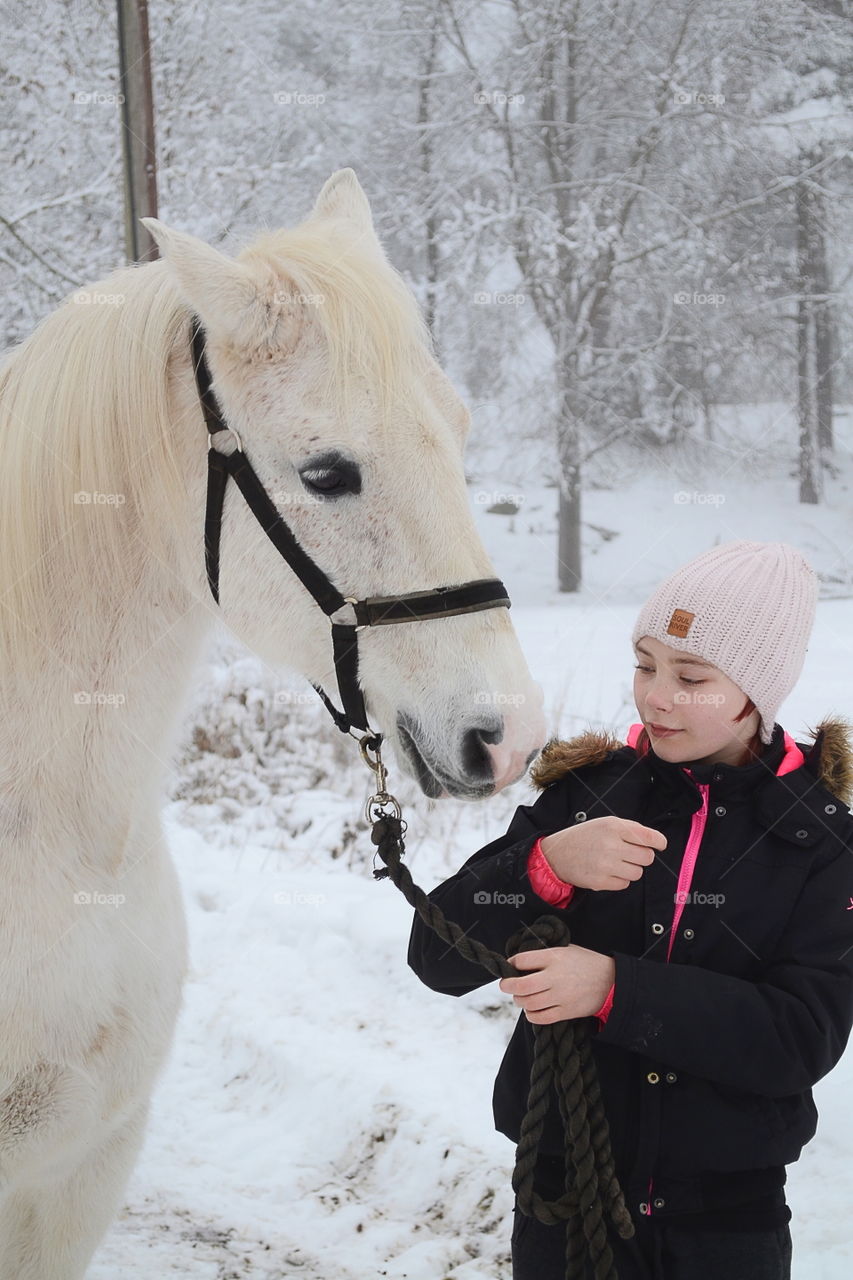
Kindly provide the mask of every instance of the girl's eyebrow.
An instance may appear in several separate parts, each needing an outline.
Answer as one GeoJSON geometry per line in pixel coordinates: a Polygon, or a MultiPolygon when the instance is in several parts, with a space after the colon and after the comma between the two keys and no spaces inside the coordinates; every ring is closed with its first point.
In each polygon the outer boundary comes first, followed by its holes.
{"type": "MultiPolygon", "coordinates": [[[[711,669],[712,665],[694,656],[686,655],[676,657],[671,660],[674,665],[693,665],[711,669]]],[[[643,648],[640,644],[635,644],[636,651],[648,657],[653,658],[653,655],[649,653],[647,649],[643,648]]]]}

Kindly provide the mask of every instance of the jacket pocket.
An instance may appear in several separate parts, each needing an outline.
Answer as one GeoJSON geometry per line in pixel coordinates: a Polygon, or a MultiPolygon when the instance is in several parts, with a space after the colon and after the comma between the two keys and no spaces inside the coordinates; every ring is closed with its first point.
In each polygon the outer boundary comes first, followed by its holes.
{"type": "Polygon", "coordinates": [[[771,1132],[778,1134],[785,1134],[792,1130],[799,1131],[807,1114],[812,1111],[816,1127],[817,1113],[811,1094],[797,1094],[781,1097],[762,1097],[760,1100],[763,1105],[763,1117],[771,1132]]]}

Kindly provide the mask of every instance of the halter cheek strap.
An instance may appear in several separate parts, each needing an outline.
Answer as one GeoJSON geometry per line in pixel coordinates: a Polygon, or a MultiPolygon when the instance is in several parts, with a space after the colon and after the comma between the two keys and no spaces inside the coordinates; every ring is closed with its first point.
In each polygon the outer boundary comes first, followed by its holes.
{"type": "MultiPolygon", "coordinates": [[[[358,631],[365,627],[449,617],[496,607],[510,607],[509,595],[500,579],[480,579],[456,586],[445,586],[393,596],[359,599],[344,596],[302,548],[274,505],[244,453],[239,435],[226,425],[214,389],[206,357],[203,329],[195,316],[192,322],[193,365],[198,393],[208,432],[208,472],[204,535],[206,573],[213,599],[219,604],[219,570],[222,515],[228,478],[232,477],[267,536],[331,622],[334,664],[343,711],[338,711],[320,686],[311,682],[342,733],[354,726],[371,734],[358,676],[358,631]],[[231,431],[238,447],[227,455],[213,446],[216,433],[231,431]],[[332,615],[347,608],[351,611],[347,621],[335,620],[332,615]]],[[[372,734],[379,744],[382,734],[372,734]]]]}

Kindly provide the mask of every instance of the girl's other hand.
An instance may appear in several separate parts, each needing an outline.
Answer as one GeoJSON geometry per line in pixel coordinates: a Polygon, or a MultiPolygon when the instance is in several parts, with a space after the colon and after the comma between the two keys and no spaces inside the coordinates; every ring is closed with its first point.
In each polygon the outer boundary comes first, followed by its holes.
{"type": "Polygon", "coordinates": [[[629,819],[609,816],[590,820],[543,837],[540,843],[542,851],[552,869],[559,878],[578,887],[596,890],[617,890],[627,888],[631,882],[640,879],[645,868],[654,861],[656,851],[663,851],[667,845],[666,837],[660,832],[629,819]]]}
{"type": "Polygon", "coordinates": [[[513,995],[514,1003],[523,1009],[529,1022],[540,1026],[564,1020],[594,1015],[602,1006],[615,979],[616,965],[612,957],[575,944],[566,946],[522,952],[510,957],[510,961],[517,969],[533,970],[521,977],[501,979],[499,986],[502,991],[513,995]]]}

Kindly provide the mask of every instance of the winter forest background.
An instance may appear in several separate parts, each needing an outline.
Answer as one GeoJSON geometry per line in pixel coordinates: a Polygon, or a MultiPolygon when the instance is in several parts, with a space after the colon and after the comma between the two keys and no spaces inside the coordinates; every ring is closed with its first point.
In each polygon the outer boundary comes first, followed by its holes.
{"type": "MultiPolygon", "coordinates": [[[[300,221],[331,171],[351,164],[370,198],[379,235],[426,310],[440,358],[475,415],[465,462],[480,533],[513,598],[513,620],[545,697],[551,731],[566,735],[591,722],[624,733],[632,717],[628,638],[637,606],[667,571],[715,542],[737,537],[785,538],[805,551],[822,579],[818,623],[801,685],[786,705],[785,724],[798,738],[825,713],[852,716],[853,522],[851,295],[853,288],[853,34],[851,0],[415,0],[243,0],[152,0],[150,11],[161,218],[233,253],[257,230],[300,221]]],[[[492,985],[458,1003],[427,993],[404,967],[409,913],[390,887],[371,882],[363,770],[304,683],[265,667],[222,634],[200,676],[164,800],[190,918],[194,966],[173,1063],[164,1079],[125,1211],[99,1252],[92,1276],[408,1277],[420,1280],[508,1277],[511,1150],[491,1129],[490,1085],[515,1014],[492,985]]],[[[104,1],[12,0],[3,7],[0,233],[0,342],[15,344],[66,295],[123,263],[124,245],[115,6],[104,1]]],[[[847,1223],[853,1176],[850,1054],[815,1092],[823,1124],[789,1179],[796,1280],[840,1280],[851,1272],[847,1223]]],[[[505,828],[515,806],[533,798],[523,781],[484,806],[426,801],[396,769],[392,783],[409,811],[409,864],[428,888],[505,828]]]]}

